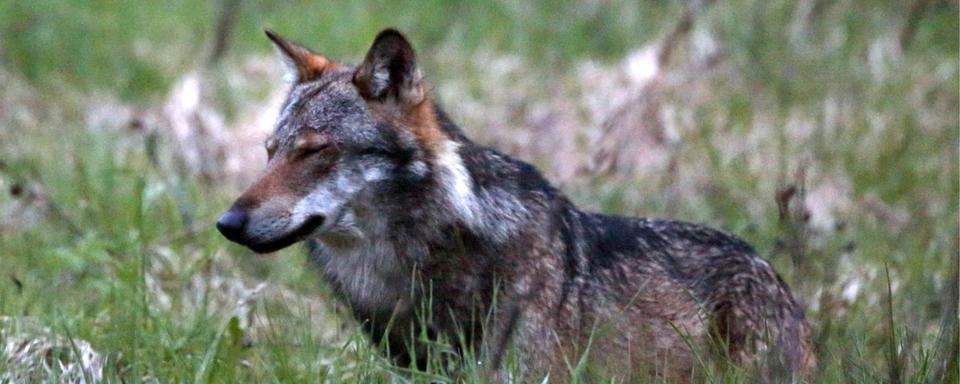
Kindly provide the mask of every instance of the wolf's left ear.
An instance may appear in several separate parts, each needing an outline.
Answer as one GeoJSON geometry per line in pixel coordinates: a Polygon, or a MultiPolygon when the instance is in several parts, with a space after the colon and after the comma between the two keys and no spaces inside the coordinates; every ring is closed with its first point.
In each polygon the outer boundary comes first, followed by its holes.
{"type": "Polygon", "coordinates": [[[385,29],[377,35],[363,62],[354,74],[353,81],[362,96],[367,100],[385,102],[394,102],[402,105],[411,106],[420,104],[425,98],[425,87],[420,70],[416,64],[416,53],[405,37],[398,31],[394,29],[385,29]]]}
{"type": "Polygon", "coordinates": [[[315,79],[321,75],[332,63],[330,60],[296,43],[286,40],[274,32],[269,30],[265,30],[266,35],[274,44],[281,56],[287,68],[288,80],[295,82],[301,82],[315,79]]]}

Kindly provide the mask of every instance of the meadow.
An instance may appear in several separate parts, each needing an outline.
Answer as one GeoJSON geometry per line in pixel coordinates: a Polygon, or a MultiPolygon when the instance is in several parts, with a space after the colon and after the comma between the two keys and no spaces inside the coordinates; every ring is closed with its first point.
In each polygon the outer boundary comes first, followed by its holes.
{"type": "MultiPolygon", "coordinates": [[[[425,372],[395,368],[377,352],[307,263],[300,246],[262,257],[222,239],[212,224],[266,162],[263,146],[287,87],[263,29],[269,28],[331,57],[357,63],[379,29],[393,25],[408,34],[442,105],[471,137],[535,164],[582,208],[625,215],[678,218],[722,228],[746,239],[773,264],[804,304],[815,331],[819,368],[814,382],[958,383],[958,271],[960,267],[960,56],[960,5],[955,1],[748,0],[675,2],[663,1],[528,1],[456,2],[436,0],[377,2],[172,1],[127,3],[40,0],[0,4],[0,382],[484,382],[475,361],[452,367],[439,358],[425,372]]],[[[703,366],[705,382],[750,382],[744,375],[703,366]]],[[[432,353],[442,357],[450,348],[440,343],[432,353]]]]}

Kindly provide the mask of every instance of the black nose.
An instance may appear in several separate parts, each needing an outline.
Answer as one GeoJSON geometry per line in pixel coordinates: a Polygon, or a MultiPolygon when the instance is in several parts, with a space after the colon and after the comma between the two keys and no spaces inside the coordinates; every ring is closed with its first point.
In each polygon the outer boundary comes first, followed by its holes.
{"type": "Polygon", "coordinates": [[[243,236],[244,227],[248,219],[246,212],[232,208],[220,217],[216,225],[218,230],[228,239],[235,241],[239,241],[243,236]]]}

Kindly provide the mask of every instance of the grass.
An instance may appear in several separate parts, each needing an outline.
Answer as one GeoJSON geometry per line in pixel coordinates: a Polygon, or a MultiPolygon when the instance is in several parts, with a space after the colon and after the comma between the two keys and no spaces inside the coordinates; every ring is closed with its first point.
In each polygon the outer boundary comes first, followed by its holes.
{"type": "MultiPolygon", "coordinates": [[[[958,164],[958,8],[954,2],[932,2],[913,20],[910,2],[796,2],[732,1],[710,5],[696,17],[694,33],[665,70],[670,76],[657,101],[664,129],[678,138],[663,148],[675,166],[608,173],[575,173],[561,185],[582,206],[611,213],[675,217],[722,227],[747,239],[773,263],[805,303],[816,330],[821,382],[957,382],[957,374],[958,164]],[[690,66],[705,35],[721,47],[719,65],[702,71],[690,66]],[[792,187],[797,191],[780,210],[776,196],[792,187]]],[[[99,119],[94,107],[106,102],[108,115],[158,116],[170,90],[184,73],[205,65],[219,3],[175,1],[126,5],[46,1],[0,3],[0,188],[0,239],[3,245],[0,315],[41,323],[75,352],[84,340],[105,356],[104,378],[109,381],[216,382],[289,382],[448,381],[451,370],[463,369],[466,382],[483,381],[479,366],[449,367],[440,359],[426,372],[403,372],[391,367],[360,333],[307,266],[298,248],[264,259],[225,242],[210,225],[235,195],[231,180],[205,178],[169,160],[178,149],[162,120],[145,118],[147,130],[99,119]]],[[[472,3],[418,0],[382,5],[361,1],[337,5],[242,2],[226,57],[206,70],[213,92],[203,102],[223,115],[228,131],[240,123],[245,109],[268,104],[272,76],[250,91],[237,81],[251,61],[271,52],[260,31],[267,26],[330,55],[357,60],[379,28],[392,25],[409,32],[448,110],[472,135],[533,161],[558,180],[557,163],[587,164],[599,125],[585,100],[597,93],[612,103],[619,88],[583,78],[587,61],[615,76],[625,56],[667,34],[684,10],[671,2],[610,2],[582,5],[559,1],[472,3]],[[567,134],[575,151],[537,150],[536,117],[542,111],[580,125],[567,134]]],[[[741,375],[718,375],[717,382],[743,382],[741,375]]],[[[590,371],[572,360],[572,371],[590,371]]]]}

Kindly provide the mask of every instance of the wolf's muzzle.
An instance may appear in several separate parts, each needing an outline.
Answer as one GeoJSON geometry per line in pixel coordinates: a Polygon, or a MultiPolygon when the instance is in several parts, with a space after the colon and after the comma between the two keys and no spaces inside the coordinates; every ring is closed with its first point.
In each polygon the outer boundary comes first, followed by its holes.
{"type": "Polygon", "coordinates": [[[277,251],[301,240],[313,232],[325,222],[325,218],[322,214],[309,217],[297,228],[286,233],[271,237],[251,236],[250,232],[251,218],[245,209],[234,207],[222,215],[216,224],[217,229],[229,240],[247,247],[257,253],[269,253],[277,251]]]}

